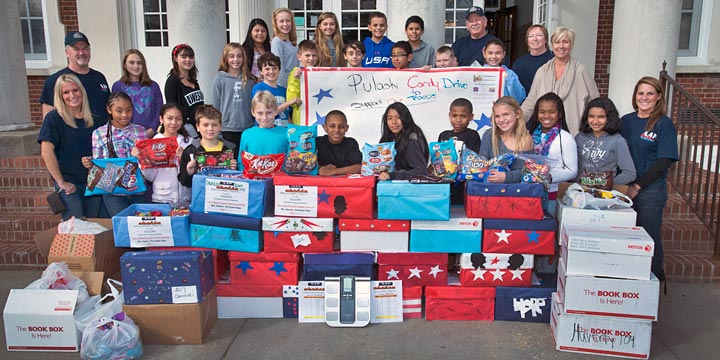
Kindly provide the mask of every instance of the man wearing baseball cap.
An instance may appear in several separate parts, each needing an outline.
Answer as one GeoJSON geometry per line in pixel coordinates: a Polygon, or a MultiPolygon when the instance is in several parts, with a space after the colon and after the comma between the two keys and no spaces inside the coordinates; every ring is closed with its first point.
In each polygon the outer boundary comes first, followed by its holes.
{"type": "Polygon", "coordinates": [[[69,73],[78,77],[86,91],[92,114],[94,121],[94,126],[98,127],[104,125],[107,121],[106,101],[109,95],[109,87],[105,77],[103,74],[89,67],[91,55],[90,43],[85,34],[75,31],[67,34],[65,38],[65,52],[68,62],[68,66],[51,75],[46,79],[41,96],[39,101],[42,105],[43,117],[50,111],[54,109],[54,87],[57,79],[60,75],[69,73]]]}
{"type": "Polygon", "coordinates": [[[482,8],[475,6],[471,6],[466,13],[466,25],[469,35],[459,38],[452,44],[452,48],[456,55],[459,66],[481,66],[485,63],[482,51],[487,41],[496,37],[487,33],[486,29],[487,23],[487,19],[482,8]]]}

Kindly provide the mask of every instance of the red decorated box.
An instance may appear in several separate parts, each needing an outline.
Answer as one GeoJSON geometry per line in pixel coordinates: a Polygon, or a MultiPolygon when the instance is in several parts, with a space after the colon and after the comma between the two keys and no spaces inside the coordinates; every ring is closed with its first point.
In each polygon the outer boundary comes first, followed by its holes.
{"type": "Polygon", "coordinates": [[[466,181],[465,200],[466,217],[473,218],[514,219],[538,220],[543,219],[542,198],[548,196],[542,184],[534,183],[530,184],[526,183],[500,184],[471,181],[466,181]]]}
{"type": "Polygon", "coordinates": [[[494,318],[495,296],[496,292],[495,288],[489,287],[436,286],[429,286],[425,288],[425,316],[426,320],[477,320],[492,321],[494,318]]]}
{"type": "Polygon", "coordinates": [[[541,220],[514,220],[484,219],[483,224],[483,237],[482,248],[483,252],[496,253],[515,253],[541,255],[553,255],[555,251],[557,225],[557,221],[553,218],[546,218],[541,220]]]}
{"type": "Polygon", "coordinates": [[[504,286],[531,287],[532,271],[534,263],[533,255],[523,254],[469,253],[465,253],[460,256],[460,268],[459,278],[462,285],[473,287],[504,286]]]}
{"type": "Polygon", "coordinates": [[[338,221],[338,227],[340,231],[340,239],[341,251],[378,251],[401,252],[408,252],[409,240],[410,221],[406,220],[352,219],[343,218],[338,221]]]}
{"type": "Polygon", "coordinates": [[[374,197],[375,178],[371,176],[350,175],[344,176],[311,176],[278,174],[273,179],[275,190],[275,216],[282,216],[322,218],[339,218],[372,219],[374,211],[374,197]]]}
{"type": "Polygon", "coordinates": [[[255,253],[238,252],[230,251],[229,256],[231,269],[230,270],[230,280],[232,284],[243,285],[290,285],[297,284],[299,273],[299,254],[295,253],[270,253],[264,252],[255,254],[255,253]]]}
{"type": "Polygon", "coordinates": [[[151,250],[164,250],[168,251],[177,250],[198,250],[196,251],[204,250],[211,251],[213,258],[215,274],[215,281],[217,284],[228,270],[230,265],[229,264],[228,251],[215,249],[195,247],[155,247],[151,250]]]}
{"type": "Polygon", "coordinates": [[[264,252],[295,252],[299,253],[303,252],[324,253],[334,251],[333,241],[334,219],[330,218],[298,218],[276,217],[264,217],[262,221],[262,229],[264,232],[264,252]]]}
{"type": "Polygon", "coordinates": [[[423,286],[408,286],[403,288],[403,319],[422,318],[422,306],[423,286]]]}
{"type": "Polygon", "coordinates": [[[443,253],[377,253],[378,275],[378,280],[402,280],[404,288],[416,286],[441,286],[447,284],[447,273],[448,255],[443,253]]]}

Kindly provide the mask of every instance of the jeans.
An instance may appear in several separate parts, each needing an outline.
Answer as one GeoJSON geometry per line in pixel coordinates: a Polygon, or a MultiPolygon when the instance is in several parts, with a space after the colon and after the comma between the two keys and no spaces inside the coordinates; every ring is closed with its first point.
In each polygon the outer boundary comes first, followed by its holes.
{"type": "MultiPolygon", "coordinates": [[[[69,195],[62,191],[59,192],[60,197],[67,210],[61,213],[63,221],[67,220],[73,216],[77,218],[96,218],[100,216],[100,209],[102,202],[102,198],[99,196],[85,196],[86,183],[72,183],[76,186],[76,191],[69,195]]],[[[55,183],[55,191],[59,189],[57,183],[55,183]]]]}
{"type": "Polygon", "coordinates": [[[654,254],[651,269],[658,279],[665,280],[664,269],[664,254],[661,236],[661,232],[663,213],[664,208],[667,198],[667,184],[666,179],[661,179],[641,190],[637,196],[633,199],[633,208],[637,213],[637,226],[643,227],[652,238],[654,242],[654,254]]]}
{"type": "Polygon", "coordinates": [[[145,203],[145,197],[144,193],[142,194],[124,196],[105,194],[101,196],[103,200],[109,216],[111,218],[124,209],[133,204],[145,203]]]}

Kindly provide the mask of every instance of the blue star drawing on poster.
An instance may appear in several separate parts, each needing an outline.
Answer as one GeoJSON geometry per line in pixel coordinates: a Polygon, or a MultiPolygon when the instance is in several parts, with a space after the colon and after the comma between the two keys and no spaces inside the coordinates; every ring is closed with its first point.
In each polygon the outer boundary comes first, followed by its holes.
{"type": "Polygon", "coordinates": [[[483,113],[480,119],[473,119],[473,122],[477,125],[476,129],[477,131],[481,130],[485,127],[491,127],[491,122],[489,117],[483,113]]]}
{"type": "Polygon", "coordinates": [[[284,268],[284,262],[274,262],[274,265],[269,270],[275,271],[276,272],[276,276],[280,276],[282,272],[288,272],[288,270],[284,268]]]}
{"type": "Polygon", "coordinates": [[[316,122],[312,125],[315,126],[320,125],[320,126],[324,125],[326,117],[321,115],[316,111],[316,122]]]}
{"type": "Polygon", "coordinates": [[[318,194],[318,204],[325,202],[325,203],[329,205],[329,200],[331,196],[331,194],[328,194],[324,188],[321,193],[318,194]]]}
{"type": "Polygon", "coordinates": [[[249,263],[248,261],[241,261],[236,267],[236,268],[240,268],[243,272],[244,276],[245,275],[248,269],[254,269],[249,263]]]}
{"type": "Polygon", "coordinates": [[[317,98],[317,103],[319,104],[322,100],[322,99],[326,97],[331,98],[335,98],[329,93],[333,90],[331,89],[326,90],[320,89],[318,93],[312,96],[316,98],[317,98]]]}
{"type": "Polygon", "coordinates": [[[539,238],[540,234],[534,231],[531,232],[527,234],[528,238],[528,243],[534,243],[539,244],[539,238]]]}

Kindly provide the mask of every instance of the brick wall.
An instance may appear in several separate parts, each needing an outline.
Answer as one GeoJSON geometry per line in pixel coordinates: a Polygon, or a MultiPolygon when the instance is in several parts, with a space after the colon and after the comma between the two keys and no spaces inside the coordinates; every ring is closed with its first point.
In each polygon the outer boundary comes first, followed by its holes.
{"type": "Polygon", "coordinates": [[[600,0],[599,5],[598,27],[596,48],[595,71],[595,80],[601,96],[608,96],[609,78],[608,69],[610,62],[612,42],[613,28],[612,24],[614,15],[615,0],[600,0]]]}
{"type": "MultiPolygon", "coordinates": [[[[33,123],[39,126],[43,123],[41,103],[38,102],[46,76],[28,76],[27,81],[29,93],[31,119],[33,123]]],[[[60,21],[66,28],[66,32],[78,31],[77,5],[75,0],[59,0],[58,2],[60,21]]]]}
{"type": "Polygon", "coordinates": [[[676,74],[676,81],[682,86],[696,97],[697,97],[700,102],[710,109],[720,109],[720,73],[688,73],[684,74],[676,74]]]}

